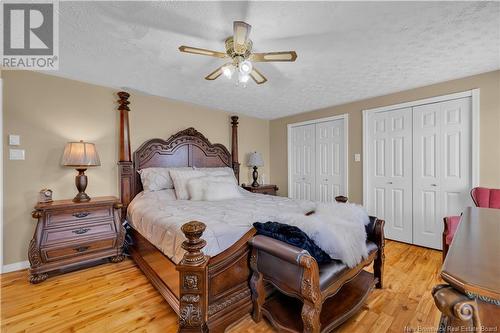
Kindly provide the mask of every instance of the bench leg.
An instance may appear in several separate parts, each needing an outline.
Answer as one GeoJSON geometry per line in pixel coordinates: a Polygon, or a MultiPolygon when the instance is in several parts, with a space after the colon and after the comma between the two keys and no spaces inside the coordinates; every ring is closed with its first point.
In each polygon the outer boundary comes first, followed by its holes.
{"type": "Polygon", "coordinates": [[[319,333],[321,324],[320,323],[320,316],[322,305],[320,304],[314,304],[307,300],[304,300],[301,315],[303,323],[303,333],[319,333]]]}
{"type": "Polygon", "coordinates": [[[374,261],[373,265],[374,269],[374,277],[378,279],[377,283],[375,285],[377,289],[382,289],[383,287],[383,272],[385,257],[384,253],[382,251],[377,257],[374,261]]]}
{"type": "Polygon", "coordinates": [[[252,249],[252,253],[250,259],[250,264],[252,271],[252,276],[250,282],[251,291],[252,295],[253,307],[252,317],[255,322],[260,322],[262,318],[262,313],[261,309],[265,301],[265,291],[263,279],[263,274],[258,271],[257,262],[257,258],[258,252],[256,249],[252,249]]]}
{"type": "Polygon", "coordinates": [[[378,281],[375,286],[379,289],[383,289],[383,274],[385,258],[384,248],[385,246],[385,239],[383,230],[385,221],[377,219],[375,223],[375,242],[378,248],[378,253],[376,258],[373,264],[374,273],[374,277],[378,279],[378,281]]]}

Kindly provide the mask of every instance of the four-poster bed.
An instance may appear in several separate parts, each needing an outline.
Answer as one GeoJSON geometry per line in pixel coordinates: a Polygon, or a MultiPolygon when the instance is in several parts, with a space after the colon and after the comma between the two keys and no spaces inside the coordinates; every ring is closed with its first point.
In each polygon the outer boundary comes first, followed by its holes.
{"type": "MultiPolygon", "coordinates": [[[[208,225],[183,215],[171,230],[161,229],[162,221],[157,221],[155,226],[148,229],[142,222],[136,222],[137,202],[145,196],[139,171],[149,168],[175,168],[184,167],[207,168],[228,168],[234,172],[236,180],[239,184],[238,139],[238,116],[231,117],[232,139],[231,153],[222,144],[213,144],[202,134],[192,128],[184,129],[166,140],[154,138],[145,142],[131,155],[128,115],[129,93],[119,91],[120,133],[119,158],[120,198],[123,205],[122,217],[127,217],[132,226],[129,232],[133,242],[129,249],[131,257],[178,315],[180,332],[221,332],[253,310],[252,297],[262,298],[262,291],[251,293],[250,280],[252,275],[251,264],[257,257],[251,252],[250,243],[256,232],[251,223],[268,218],[267,213],[240,224],[240,232],[216,252],[201,238],[206,227],[205,239],[213,238],[214,219],[210,219],[211,215],[200,207],[215,209],[217,204],[213,202],[205,206],[196,205],[197,216],[208,225]],[[178,259],[168,253],[152,234],[163,234],[170,240],[182,239],[182,250],[178,259]],[[182,234],[175,236],[180,227],[182,234]],[[214,256],[205,255],[202,250],[209,254],[214,256]]],[[[325,299],[341,290],[350,297],[347,301],[341,301],[346,312],[342,312],[334,322],[340,324],[359,308],[375,284],[381,289],[384,259],[383,250],[384,244],[383,229],[384,221],[372,218],[371,226],[367,229],[368,239],[372,250],[367,258],[355,268],[348,269],[340,262],[322,269],[318,274],[329,275],[334,287],[325,299]],[[374,274],[363,272],[363,268],[373,262],[374,274]],[[355,280],[360,286],[347,286],[355,280]]],[[[247,194],[252,196],[253,212],[278,207],[288,211],[300,206],[299,202],[289,199],[253,194],[247,194]],[[269,206],[269,200],[280,203],[275,206],[269,206]]],[[[167,203],[153,205],[148,203],[142,208],[157,217],[163,214],[176,215],[172,212],[177,208],[167,203]]],[[[222,208],[222,215],[229,221],[239,222],[240,217],[231,213],[241,213],[245,207],[236,205],[236,201],[231,201],[229,206],[222,208]]],[[[286,278],[311,284],[309,271],[299,269],[297,274],[286,278]]],[[[315,316],[307,315],[311,329],[307,332],[319,332],[319,322],[313,323],[315,316]]],[[[173,200],[185,211],[186,205],[195,205],[197,201],[185,200],[173,200]]],[[[283,243],[279,246],[288,252],[293,251],[293,246],[283,243]]],[[[299,213],[306,215],[313,213],[310,208],[299,213]]],[[[228,223],[218,230],[236,226],[228,223]]],[[[345,202],[348,198],[338,197],[337,202],[345,202]]],[[[268,285],[267,292],[271,292],[274,288],[268,285]]],[[[249,216],[248,209],[242,215],[249,216]]]]}
{"type": "MultiPolygon", "coordinates": [[[[200,332],[208,329],[212,332],[222,332],[228,326],[252,310],[251,294],[248,282],[250,277],[248,240],[256,233],[252,228],[239,240],[223,252],[213,257],[207,257],[201,252],[206,242],[200,238],[206,226],[202,223],[193,221],[182,225],[182,231],[187,239],[182,246],[186,252],[181,262],[177,265],[135,230],[130,230],[134,245],[130,247],[131,257],[179,316],[179,330],[185,332],[200,332]]],[[[238,116],[231,117],[232,135],[232,150],[231,154],[222,144],[213,144],[203,135],[192,128],[178,132],[166,140],[152,139],[145,142],[131,155],[128,114],[129,94],[125,92],[119,92],[120,131],[119,158],[120,198],[123,205],[122,216],[126,216],[127,208],[131,201],[143,189],[137,170],[148,167],[230,167],[239,181],[238,142],[237,136],[238,116]]]]}

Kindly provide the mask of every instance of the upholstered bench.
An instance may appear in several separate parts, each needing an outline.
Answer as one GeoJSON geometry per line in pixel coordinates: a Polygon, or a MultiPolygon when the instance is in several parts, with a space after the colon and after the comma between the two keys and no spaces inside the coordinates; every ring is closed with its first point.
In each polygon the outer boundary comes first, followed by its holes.
{"type": "Polygon", "coordinates": [[[369,256],[354,268],[348,268],[342,261],[334,260],[328,263],[319,265],[316,261],[307,251],[272,238],[261,235],[256,236],[250,240],[252,251],[250,262],[253,273],[251,280],[252,298],[254,306],[253,313],[253,320],[259,323],[263,314],[276,329],[291,332],[328,332],[341,324],[356,312],[363,304],[373,287],[382,288],[382,277],[384,258],[384,235],[383,231],[384,221],[371,216],[370,223],[367,227],[367,245],[369,252],[369,256]],[[362,269],[373,262],[373,274],[362,269]]]}

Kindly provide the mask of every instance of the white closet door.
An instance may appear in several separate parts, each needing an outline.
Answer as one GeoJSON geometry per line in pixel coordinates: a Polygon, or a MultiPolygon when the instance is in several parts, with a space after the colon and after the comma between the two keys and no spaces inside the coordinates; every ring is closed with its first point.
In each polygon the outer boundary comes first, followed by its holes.
{"type": "Polygon", "coordinates": [[[291,152],[291,177],[292,188],[290,189],[292,198],[307,200],[315,200],[315,191],[316,193],[315,183],[315,124],[293,127],[291,131],[291,143],[292,147],[291,152]]]}
{"type": "Polygon", "coordinates": [[[369,188],[367,207],[369,213],[386,221],[384,230],[386,238],[412,243],[412,118],[411,108],[405,108],[391,111],[370,114],[367,122],[368,130],[366,160],[369,164],[368,169],[371,174],[368,177],[368,190],[369,188]]]}
{"type": "Polygon", "coordinates": [[[333,202],[335,197],[339,195],[346,195],[344,183],[345,175],[345,158],[344,151],[345,147],[344,132],[344,119],[323,122],[316,124],[316,200],[323,202],[333,202]]]}
{"type": "Polygon", "coordinates": [[[414,168],[413,187],[414,195],[413,224],[414,244],[440,249],[442,245],[443,217],[451,215],[460,215],[463,208],[469,205],[468,194],[471,184],[471,131],[471,98],[464,98],[449,101],[413,107],[414,129],[414,168]]]}

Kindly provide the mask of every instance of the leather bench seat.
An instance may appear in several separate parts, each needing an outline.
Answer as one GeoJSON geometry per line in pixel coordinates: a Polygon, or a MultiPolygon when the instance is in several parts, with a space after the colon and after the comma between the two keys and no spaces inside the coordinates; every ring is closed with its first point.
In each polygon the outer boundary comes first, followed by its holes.
{"type": "MultiPolygon", "coordinates": [[[[342,276],[347,273],[359,267],[358,271],[362,269],[364,265],[359,265],[351,269],[350,269],[341,261],[337,260],[333,260],[332,262],[319,265],[318,264],[319,270],[320,288],[322,291],[329,287],[333,282],[342,280],[342,276]]],[[[369,240],[366,242],[369,256],[376,252],[378,248],[376,244],[369,240]]]]}

